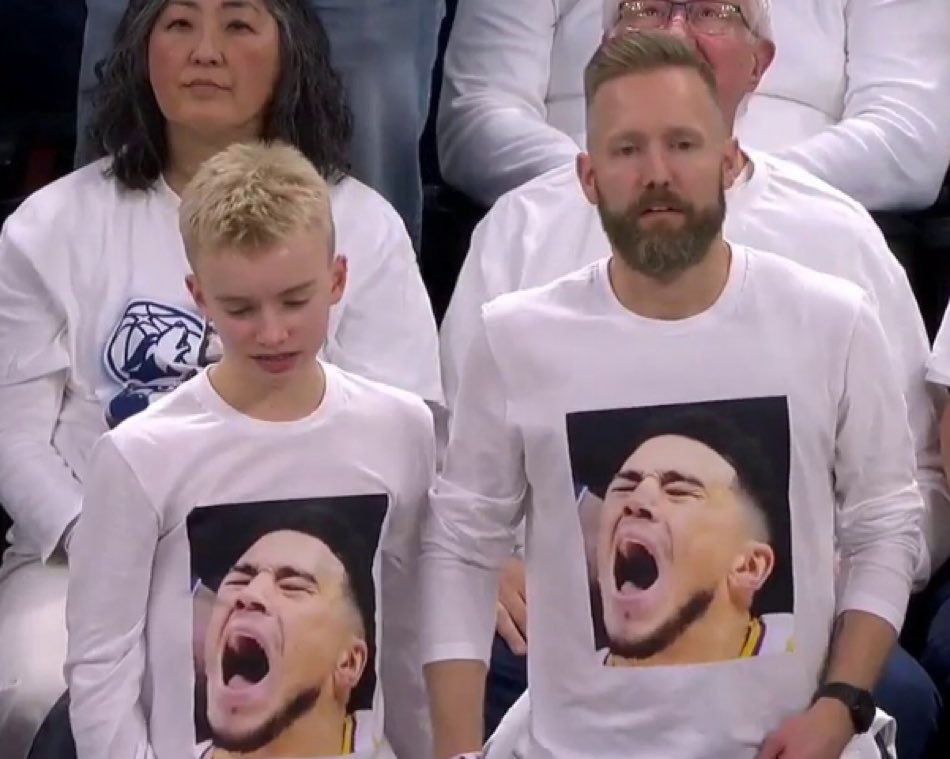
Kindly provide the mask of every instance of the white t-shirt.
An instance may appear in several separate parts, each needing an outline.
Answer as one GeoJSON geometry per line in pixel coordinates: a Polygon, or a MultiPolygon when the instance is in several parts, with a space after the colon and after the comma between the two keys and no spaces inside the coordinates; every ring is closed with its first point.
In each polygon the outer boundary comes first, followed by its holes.
{"type": "MultiPolygon", "coordinates": [[[[71,545],[67,621],[69,640],[66,673],[71,695],[71,721],[80,759],[179,758],[192,755],[197,744],[209,738],[191,724],[197,691],[207,693],[205,719],[220,732],[235,732],[220,715],[238,714],[246,726],[305,689],[322,688],[321,698],[339,695],[326,683],[321,656],[351,663],[361,685],[350,688],[345,717],[326,728],[359,757],[388,757],[383,734],[383,705],[385,700],[385,735],[399,759],[429,756],[430,740],[417,637],[419,535],[434,467],[434,435],[431,411],[414,395],[365,380],[326,363],[326,394],[319,408],[305,419],[273,424],[249,418],[224,403],[203,371],[146,410],[100,438],[92,454],[80,518],[71,545]],[[340,625],[364,642],[363,667],[358,670],[348,644],[337,649],[340,625]],[[338,558],[346,582],[336,579],[335,561],[322,557],[328,551],[338,558]],[[363,628],[354,633],[353,607],[363,628]]],[[[302,758],[314,752],[306,743],[292,746],[302,758]]]]}
{"type": "MultiPolygon", "coordinates": [[[[943,474],[939,448],[938,413],[942,400],[923,378],[930,349],[923,321],[906,276],[871,217],[859,204],[791,163],[748,150],[753,168],[750,178],[739,180],[727,193],[726,236],[730,241],[765,250],[819,271],[846,278],[865,289],[876,309],[896,358],[918,457],[918,477],[926,505],[924,532],[935,569],[950,557],[950,494],[943,474]]],[[[453,405],[466,352],[479,321],[481,306],[500,294],[547,283],[609,254],[610,248],[595,208],[584,197],[572,165],[550,171],[501,198],[477,227],[440,332],[442,369],[448,405],[453,405]]],[[[918,579],[926,581],[932,565],[925,553],[918,568],[918,579]]]]}
{"type": "Polygon", "coordinates": [[[467,360],[444,466],[430,497],[432,511],[423,537],[423,661],[466,659],[488,661],[495,620],[496,572],[512,551],[512,527],[525,517],[531,707],[531,759],[612,759],[637,754],[675,759],[703,756],[751,759],[780,720],[807,707],[817,685],[836,613],[862,609],[900,629],[919,547],[920,499],[904,405],[880,325],[860,288],[774,256],[734,246],[728,283],[711,309],[678,322],[647,319],[622,308],[612,291],[605,258],[546,287],[505,295],[488,304],[467,360]],[[664,666],[604,667],[595,656],[605,640],[633,643],[626,626],[662,610],[665,601],[690,600],[655,628],[671,639],[653,650],[675,652],[673,643],[693,643],[664,666]],[[793,614],[794,652],[737,658],[749,619],[765,612],[793,614]],[[689,638],[679,629],[724,607],[739,631],[727,662],[702,664],[707,638],[689,638]],[[764,584],[734,583],[727,569],[735,564],[731,544],[753,549],[764,584]],[[701,528],[725,504],[757,506],[737,528],[701,528]],[[605,492],[594,530],[578,506],[578,485],[605,492]],[[751,609],[743,609],[742,591],[724,601],[726,579],[730,588],[755,588],[751,609]],[[596,537],[597,576],[586,559],[591,534],[596,537]],[[722,468],[714,478],[700,462],[712,456],[722,468]],[[845,558],[835,587],[835,543],[845,558]],[[638,481],[643,501],[623,500],[638,481]]]}
{"type": "MultiPolygon", "coordinates": [[[[784,0],[771,3],[771,25],[778,54],[736,124],[737,133],[748,147],[771,151],[800,165],[873,210],[927,207],[935,201],[950,159],[950,57],[945,50],[950,31],[950,4],[942,0],[784,0]],[[879,44],[884,32],[889,44],[879,44]]],[[[448,50],[439,119],[440,161],[447,181],[486,205],[526,181],[562,163],[571,163],[586,134],[582,73],[607,28],[612,27],[618,4],[615,0],[469,0],[461,4],[448,50]]]]}
{"type": "MultiPolygon", "coordinates": [[[[205,360],[205,328],[183,283],[189,270],[178,228],[178,198],[161,179],[150,192],[124,191],[116,182],[103,176],[104,159],[58,180],[27,199],[5,223],[0,242],[0,501],[14,518],[14,551],[48,558],[79,511],[80,490],[91,445],[107,427],[106,415],[118,422],[192,374],[205,360]]],[[[332,310],[324,358],[349,371],[408,390],[432,402],[441,399],[435,322],[405,227],[393,209],[374,191],[349,177],[331,188],[338,252],[348,258],[348,281],[342,301],[332,310]]]]}

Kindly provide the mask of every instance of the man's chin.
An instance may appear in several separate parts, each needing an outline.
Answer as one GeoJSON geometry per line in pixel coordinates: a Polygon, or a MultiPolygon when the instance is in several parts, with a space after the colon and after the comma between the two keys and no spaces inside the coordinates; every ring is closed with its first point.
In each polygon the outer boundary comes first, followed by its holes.
{"type": "Polygon", "coordinates": [[[302,692],[286,704],[266,711],[262,710],[252,718],[250,715],[242,719],[226,719],[217,720],[209,715],[209,726],[211,730],[213,746],[232,753],[245,754],[260,751],[279,739],[317,705],[320,692],[317,687],[302,692]]]}

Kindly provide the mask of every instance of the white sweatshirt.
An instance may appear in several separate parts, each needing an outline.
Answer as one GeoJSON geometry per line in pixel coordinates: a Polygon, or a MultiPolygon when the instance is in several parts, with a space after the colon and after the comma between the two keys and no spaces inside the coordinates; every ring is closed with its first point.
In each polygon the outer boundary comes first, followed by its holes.
{"type": "MultiPolygon", "coordinates": [[[[850,609],[872,613],[900,629],[919,546],[920,497],[915,484],[913,449],[900,390],[881,327],[860,288],[774,256],[734,246],[728,283],[713,307],[685,320],[657,321],[634,315],[616,301],[604,259],[547,286],[502,296],[486,306],[465,367],[444,467],[431,493],[431,510],[423,541],[423,658],[427,662],[455,659],[488,661],[495,619],[496,573],[512,550],[512,525],[527,517],[526,562],[532,726],[528,759],[619,759],[631,754],[668,759],[704,757],[753,759],[764,737],[784,718],[805,709],[819,681],[835,615],[850,609]],[[618,444],[640,433],[636,425],[666,416],[675,403],[736,415],[745,407],[745,433],[769,444],[771,467],[789,466],[779,488],[787,495],[788,529],[772,521],[772,546],[787,529],[792,592],[786,591],[779,609],[794,613],[794,651],[697,666],[604,667],[597,646],[576,487],[591,465],[609,480],[629,451],[618,444]],[[844,555],[840,586],[835,589],[835,543],[844,555]],[[605,412],[579,436],[579,417],[605,412]]],[[[668,565],[660,561],[658,582],[669,583],[668,565]]],[[[672,533],[672,562],[684,547],[672,533]]]]}
{"type": "MultiPolygon", "coordinates": [[[[204,328],[183,282],[189,269],[178,229],[178,198],[162,180],[149,192],[127,192],[101,174],[106,163],[96,162],[57,181],[29,197],[5,223],[0,239],[0,462],[0,502],[13,518],[14,552],[48,558],[79,511],[80,490],[91,445],[107,427],[106,414],[119,421],[183,380],[205,361],[204,328]]],[[[324,358],[348,370],[416,393],[433,402],[441,399],[435,322],[405,227],[393,209],[374,191],[350,178],[331,188],[338,252],[348,258],[348,282],[342,301],[332,312],[324,358]]]]}
{"type": "MultiPolygon", "coordinates": [[[[871,297],[893,350],[909,412],[909,419],[917,450],[918,478],[926,506],[924,529],[934,570],[950,557],[950,498],[939,452],[938,413],[942,403],[938,393],[925,382],[924,373],[930,349],[923,321],[903,268],[897,262],[870,216],[859,204],[794,165],[757,152],[747,151],[752,163],[751,177],[739,180],[727,193],[726,237],[732,241],[774,253],[818,271],[840,276],[862,286],[871,297]]],[[[547,283],[608,254],[610,248],[594,207],[584,197],[572,166],[564,165],[502,197],[476,229],[440,332],[442,371],[449,408],[454,404],[466,351],[478,326],[481,306],[500,294],[547,283]]],[[[924,554],[917,572],[921,582],[928,580],[932,564],[924,554]]]]}
{"type": "MultiPolygon", "coordinates": [[[[737,132],[745,144],[792,160],[873,210],[923,208],[934,202],[950,160],[950,59],[945,46],[950,34],[950,5],[943,0],[784,0],[772,3],[772,27],[778,55],[737,122],[737,132]]],[[[508,190],[562,162],[571,162],[585,136],[582,71],[600,40],[613,6],[597,0],[469,0],[461,3],[447,52],[444,87],[438,122],[441,169],[447,181],[487,205],[508,190]]]]}
{"type": "MultiPolygon", "coordinates": [[[[69,640],[66,674],[71,695],[71,722],[80,759],[179,759],[195,754],[194,704],[195,660],[202,661],[206,635],[217,646],[219,629],[230,636],[239,624],[267,650],[270,670],[286,681],[296,677],[292,648],[307,643],[299,625],[320,617],[293,615],[293,609],[310,605],[312,593],[281,586],[289,601],[257,591],[261,615],[229,613],[227,627],[208,622],[201,634],[193,591],[199,581],[214,595],[214,581],[240,562],[256,541],[282,527],[304,500],[337,499],[323,504],[366,543],[357,558],[370,563],[373,577],[382,692],[356,715],[357,757],[392,757],[387,748],[374,750],[382,740],[385,703],[385,734],[399,759],[428,757],[431,741],[417,640],[419,531],[434,468],[434,435],[431,413],[417,397],[349,374],[326,363],[327,391],[319,408],[310,416],[294,422],[268,423],[245,416],[222,401],[203,372],[98,440],[90,461],[82,512],[71,545],[67,620],[69,640]],[[258,510],[268,510],[266,527],[253,524],[258,510]]],[[[294,567],[315,572],[320,595],[331,597],[335,592],[304,556],[291,551],[278,557],[294,567]]],[[[209,683],[218,665],[211,656],[205,662],[209,683]]]]}

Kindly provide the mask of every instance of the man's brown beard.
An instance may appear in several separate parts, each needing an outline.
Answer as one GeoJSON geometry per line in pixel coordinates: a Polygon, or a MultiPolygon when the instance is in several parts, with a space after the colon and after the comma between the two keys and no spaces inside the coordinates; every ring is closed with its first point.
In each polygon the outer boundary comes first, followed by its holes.
{"type": "Polygon", "coordinates": [[[720,183],[719,197],[715,205],[699,209],[666,190],[647,191],[634,205],[622,211],[614,211],[601,202],[597,207],[603,228],[612,247],[629,268],[659,281],[669,280],[703,260],[708,252],[711,243],[721,231],[725,213],[725,194],[720,183]],[[643,230],[639,221],[643,212],[653,206],[666,206],[684,214],[684,224],[679,228],[661,228],[654,231],[643,230]]]}

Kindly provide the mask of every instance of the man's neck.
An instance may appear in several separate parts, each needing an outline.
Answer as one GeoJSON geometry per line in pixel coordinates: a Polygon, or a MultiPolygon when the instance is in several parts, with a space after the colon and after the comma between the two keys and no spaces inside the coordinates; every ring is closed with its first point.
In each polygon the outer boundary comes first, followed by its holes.
{"type": "Polygon", "coordinates": [[[634,313],[647,318],[672,321],[685,319],[703,312],[712,306],[721,295],[728,280],[732,256],[730,248],[721,238],[716,238],[703,260],[668,280],[660,280],[645,275],[632,269],[617,255],[612,256],[609,265],[610,282],[616,297],[625,308],[634,313]]]}
{"type": "Polygon", "coordinates": [[[249,380],[224,357],[221,362],[210,369],[209,378],[214,389],[227,404],[246,416],[263,421],[274,422],[296,421],[313,414],[323,401],[326,388],[326,377],[322,366],[315,358],[310,365],[303,366],[296,370],[292,379],[279,385],[268,386],[249,380]]]}
{"type": "Polygon", "coordinates": [[[163,173],[166,182],[173,191],[179,195],[203,163],[235,142],[252,140],[257,131],[244,129],[222,134],[217,134],[212,137],[179,127],[169,126],[166,130],[169,161],[163,173]]]}
{"type": "Polygon", "coordinates": [[[338,756],[352,753],[353,746],[347,746],[353,727],[349,718],[340,710],[335,709],[332,715],[316,710],[287,727],[274,741],[254,752],[235,754],[216,747],[212,750],[210,759],[277,759],[305,757],[338,756]]]}

